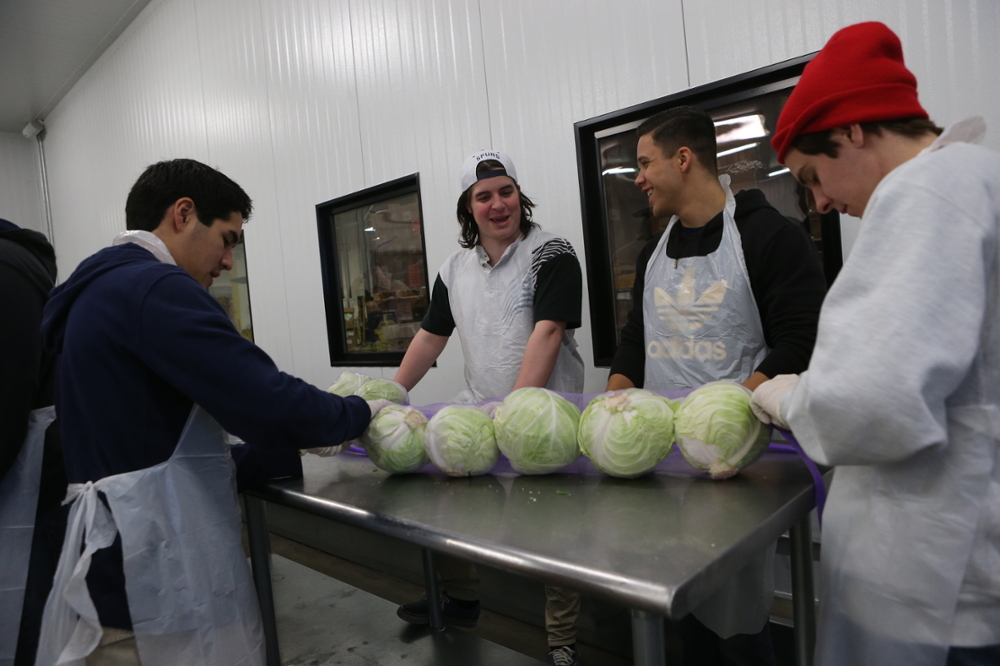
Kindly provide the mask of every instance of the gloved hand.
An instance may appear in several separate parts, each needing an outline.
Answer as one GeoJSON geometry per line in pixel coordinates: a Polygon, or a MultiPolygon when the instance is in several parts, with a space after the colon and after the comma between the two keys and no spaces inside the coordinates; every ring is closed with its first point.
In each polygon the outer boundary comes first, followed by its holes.
{"type": "MultiPolygon", "coordinates": [[[[353,445],[361,446],[360,439],[354,439],[335,446],[311,448],[300,451],[300,454],[305,453],[311,453],[323,457],[332,457],[348,449],[353,445]]],[[[366,402],[370,409],[372,418],[384,407],[394,403],[384,399],[378,399],[366,402]]]]}
{"type": "Polygon", "coordinates": [[[785,430],[790,430],[789,426],[780,413],[780,401],[783,396],[795,388],[799,379],[798,375],[792,374],[788,375],[779,375],[761,384],[753,393],[750,405],[753,412],[764,424],[772,423],[776,426],[785,430]]]}
{"type": "Polygon", "coordinates": [[[377,400],[366,401],[371,411],[371,418],[373,419],[378,412],[384,407],[388,405],[395,404],[388,400],[384,399],[375,399],[377,400]]]}

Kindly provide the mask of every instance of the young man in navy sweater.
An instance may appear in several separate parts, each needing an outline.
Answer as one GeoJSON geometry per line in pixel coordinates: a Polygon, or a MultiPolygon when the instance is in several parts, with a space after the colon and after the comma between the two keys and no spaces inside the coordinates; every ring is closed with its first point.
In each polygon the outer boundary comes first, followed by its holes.
{"type": "MultiPolygon", "coordinates": [[[[83,261],[68,280],[54,290],[44,313],[43,334],[46,348],[57,355],[56,404],[60,419],[71,496],[85,506],[89,493],[99,491],[98,514],[106,504],[119,533],[111,546],[95,551],[86,582],[100,623],[92,622],[93,660],[103,652],[126,652],[128,660],[149,663],[211,663],[221,650],[252,663],[261,655],[259,620],[239,541],[239,517],[225,444],[216,437],[224,428],[250,444],[232,449],[239,484],[301,473],[299,449],[337,445],[361,435],[377,407],[357,397],[339,398],[279,370],[265,352],[241,336],[207,290],[219,273],[232,267],[232,251],[253,208],[246,192],[225,175],[197,161],[181,159],[151,165],[133,186],[126,204],[126,230],[109,246],[83,261]],[[187,556],[192,580],[176,582],[177,596],[171,601],[169,589],[151,592],[135,582],[138,574],[174,584],[173,562],[187,556]],[[198,456],[179,455],[194,447],[205,447],[215,464],[189,462],[198,456]],[[204,586],[214,589],[203,605],[197,598],[204,586]],[[215,607],[204,619],[197,613],[222,601],[225,608],[215,607]],[[130,563],[134,552],[145,558],[141,566],[130,563]],[[216,512],[215,522],[202,525],[204,515],[216,512]]],[[[46,644],[46,625],[55,625],[47,606],[42,645],[46,644]]],[[[83,539],[88,544],[100,521],[96,521],[83,539]]],[[[52,640],[56,653],[63,647],[58,636],[52,640]]]]}

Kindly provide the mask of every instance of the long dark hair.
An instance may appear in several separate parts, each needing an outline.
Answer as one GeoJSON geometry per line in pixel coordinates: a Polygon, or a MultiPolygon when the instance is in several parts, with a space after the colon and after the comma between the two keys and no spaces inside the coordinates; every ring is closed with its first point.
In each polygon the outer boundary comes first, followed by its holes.
{"type": "MultiPolygon", "coordinates": [[[[479,229],[469,208],[472,185],[458,198],[457,209],[457,219],[461,226],[460,241],[461,247],[468,249],[472,248],[479,244],[479,229]]],[[[531,229],[538,226],[532,220],[532,210],[535,206],[532,200],[525,195],[515,183],[518,190],[520,207],[520,231],[522,236],[527,235],[531,229]]],[[[495,160],[484,160],[477,165],[477,175],[487,171],[505,168],[503,164],[495,160]]]]}

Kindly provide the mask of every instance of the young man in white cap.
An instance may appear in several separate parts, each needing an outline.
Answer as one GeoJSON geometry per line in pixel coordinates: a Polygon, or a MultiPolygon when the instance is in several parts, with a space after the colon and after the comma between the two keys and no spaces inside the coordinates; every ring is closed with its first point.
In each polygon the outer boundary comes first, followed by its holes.
{"type": "MultiPolygon", "coordinates": [[[[439,272],[422,326],[410,345],[394,379],[411,391],[444,349],[453,330],[458,330],[464,355],[466,387],[454,402],[478,402],[501,396],[521,387],[539,386],[562,392],[580,393],[583,389],[583,364],[571,331],[581,324],[582,274],[575,252],[568,240],[543,231],[532,220],[533,202],[520,191],[513,161],[500,151],[480,151],[464,161],[461,178],[462,193],[457,204],[461,248],[449,257],[439,272]]],[[[447,624],[474,627],[479,616],[479,579],[474,565],[464,561],[439,555],[438,568],[444,593],[443,618],[447,624]]],[[[557,588],[547,587],[546,618],[553,663],[577,664],[574,622],[579,611],[579,596],[557,588]]],[[[397,612],[402,619],[419,625],[428,623],[427,600],[401,606],[397,612]]]]}
{"type": "Polygon", "coordinates": [[[975,145],[986,131],[981,117],[962,121],[944,131],[932,124],[918,100],[916,79],[905,66],[899,38],[882,23],[862,23],[839,30],[809,64],[783,110],[772,144],[795,177],[812,191],[820,213],[833,209],[862,217],[862,227],[849,258],[823,305],[815,350],[806,373],[776,377],[755,390],[754,405],[762,419],[790,427],[812,459],[837,467],[824,514],[820,618],[816,662],[819,666],[903,664],[925,666],[1000,664],[1000,293],[1000,155],[975,145]]]}

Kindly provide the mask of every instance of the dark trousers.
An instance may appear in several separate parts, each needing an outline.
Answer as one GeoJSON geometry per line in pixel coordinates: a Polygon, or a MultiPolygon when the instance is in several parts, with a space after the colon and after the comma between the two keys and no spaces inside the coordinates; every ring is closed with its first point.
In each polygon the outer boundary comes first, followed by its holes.
{"type": "Polygon", "coordinates": [[[684,666],[776,666],[776,660],[772,644],[769,626],[766,622],[762,631],[755,634],[737,634],[727,639],[723,639],[696,619],[693,615],[689,614],[675,624],[681,639],[684,666]]]}
{"type": "Polygon", "coordinates": [[[947,666],[1000,666],[1000,645],[993,645],[989,646],[970,648],[953,647],[949,649],[947,666]]]}
{"type": "Polygon", "coordinates": [[[70,506],[62,506],[37,516],[34,532],[20,628],[14,666],[33,666],[38,645],[44,608],[52,585],[63,543],[70,506]]]}

